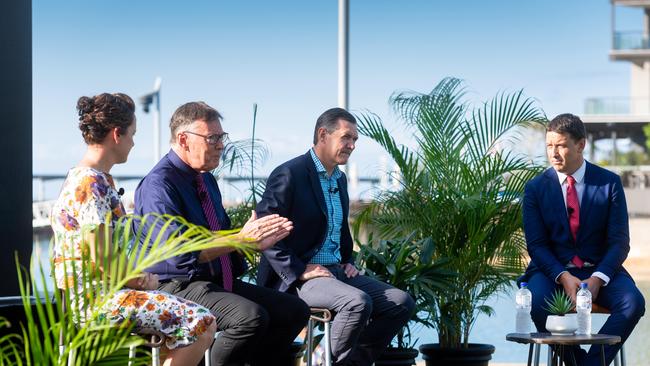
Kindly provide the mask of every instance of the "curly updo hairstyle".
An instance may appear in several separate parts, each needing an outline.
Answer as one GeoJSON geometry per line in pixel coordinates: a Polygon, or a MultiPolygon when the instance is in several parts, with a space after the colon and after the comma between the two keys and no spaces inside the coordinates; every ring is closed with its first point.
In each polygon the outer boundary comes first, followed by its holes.
{"type": "Polygon", "coordinates": [[[100,144],[113,128],[118,128],[119,133],[124,134],[129,126],[134,122],[135,105],[132,99],[128,95],[120,93],[108,94],[110,93],[104,93],[91,97],[82,96],[77,103],[77,108],[79,116],[79,128],[82,132],[82,136],[87,144],[100,144]]]}

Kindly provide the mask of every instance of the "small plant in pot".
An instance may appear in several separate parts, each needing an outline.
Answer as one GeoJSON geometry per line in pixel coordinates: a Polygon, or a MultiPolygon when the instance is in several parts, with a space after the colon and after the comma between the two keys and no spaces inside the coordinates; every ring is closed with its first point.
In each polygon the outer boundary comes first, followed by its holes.
{"type": "Polygon", "coordinates": [[[550,299],[546,298],[545,301],[547,306],[545,308],[551,315],[548,316],[546,322],[546,329],[554,335],[570,335],[574,334],[577,328],[577,319],[575,314],[569,314],[572,310],[574,306],[569,296],[562,290],[559,289],[553,293],[550,299]]]}

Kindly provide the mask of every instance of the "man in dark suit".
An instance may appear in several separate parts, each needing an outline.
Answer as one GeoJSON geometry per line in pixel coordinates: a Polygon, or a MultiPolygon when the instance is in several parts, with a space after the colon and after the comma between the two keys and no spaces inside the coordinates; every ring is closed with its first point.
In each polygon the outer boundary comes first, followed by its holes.
{"type": "MultiPolygon", "coordinates": [[[[546,148],[551,167],[526,184],[523,205],[523,219],[528,251],[531,261],[522,280],[527,281],[533,296],[532,317],[538,330],[544,333],[547,314],[545,300],[557,288],[562,288],[574,301],[581,282],[587,283],[593,302],[611,310],[611,314],[599,333],[621,336],[625,342],[645,310],[645,300],[631,277],[622,265],[629,251],[629,233],[627,208],[621,180],[616,174],[585,161],[582,154],[585,146],[585,127],[577,115],[563,114],[554,118],[547,126],[546,139],[546,148]]],[[[599,365],[599,347],[594,347],[587,353],[576,347],[573,351],[579,365],[599,365]]],[[[621,345],[606,346],[606,360],[609,365],[621,345]]]]}
{"type": "MultiPolygon", "coordinates": [[[[309,310],[306,304],[293,296],[249,283],[238,278],[245,272],[245,258],[231,247],[215,247],[200,251],[182,254],[151,266],[148,271],[159,275],[160,285],[158,289],[198,303],[210,309],[215,317],[219,332],[211,351],[211,364],[220,366],[267,365],[289,366],[296,361],[291,349],[292,342],[308,321],[309,310]]],[[[170,121],[171,149],[138,185],[135,194],[135,213],[139,216],[154,213],[181,216],[191,223],[203,226],[213,231],[231,229],[231,221],[223,206],[221,193],[212,171],[219,165],[226,136],[221,124],[221,114],[205,102],[188,102],[177,108],[170,121]]],[[[293,227],[286,219],[270,216],[264,222],[253,214],[238,234],[229,238],[254,242],[261,251],[287,235],[293,227]]],[[[161,222],[153,220],[134,220],[134,232],[153,230],[152,237],[158,237],[163,243],[172,232],[183,231],[187,228],[178,223],[163,226],[161,222]]]]}
{"type": "Polygon", "coordinates": [[[346,177],[337,167],[341,164],[346,164],[358,137],[355,118],[343,108],[332,108],[323,113],[317,120],[314,135],[314,146],[308,152],[277,167],[269,177],[263,197],[256,209],[259,217],[271,214],[280,214],[293,222],[294,229],[292,233],[273,247],[264,251],[258,273],[258,284],[296,294],[310,306],[330,309],[335,313],[331,330],[332,354],[335,365],[371,365],[412,314],[414,303],[408,294],[391,286],[360,274],[352,258],[353,245],[348,224],[349,202],[346,177]]]}

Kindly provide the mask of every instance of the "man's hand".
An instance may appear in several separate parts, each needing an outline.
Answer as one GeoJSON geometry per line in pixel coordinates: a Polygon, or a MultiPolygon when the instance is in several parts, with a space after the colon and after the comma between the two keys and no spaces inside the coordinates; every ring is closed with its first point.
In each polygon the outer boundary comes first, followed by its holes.
{"type": "Polygon", "coordinates": [[[147,273],[145,272],[136,279],[136,289],[143,290],[156,290],[159,285],[159,280],[157,274],[147,273]]]}
{"type": "Polygon", "coordinates": [[[315,264],[307,264],[304,272],[299,278],[300,280],[305,281],[315,278],[322,277],[334,277],[332,273],[325,267],[321,265],[315,264]]]}
{"type": "Polygon", "coordinates": [[[592,301],[593,303],[596,299],[599,293],[600,288],[604,285],[604,281],[600,278],[595,276],[591,276],[591,277],[583,281],[583,282],[587,283],[589,289],[592,295],[592,301]]]}
{"type": "Polygon", "coordinates": [[[580,287],[581,280],[576,277],[572,275],[567,271],[567,272],[562,273],[559,279],[560,284],[563,286],[565,292],[571,299],[574,304],[576,303],[576,298],[577,292],[580,287]]]}
{"type": "Polygon", "coordinates": [[[349,278],[355,277],[360,274],[359,273],[358,269],[353,265],[355,264],[345,263],[340,265],[343,269],[348,279],[349,278]]]}
{"type": "Polygon", "coordinates": [[[258,251],[262,251],[271,247],[281,240],[288,236],[293,227],[293,223],[287,219],[276,214],[270,215],[257,219],[255,211],[251,211],[251,216],[244,226],[239,234],[243,239],[256,242],[258,251]]]}

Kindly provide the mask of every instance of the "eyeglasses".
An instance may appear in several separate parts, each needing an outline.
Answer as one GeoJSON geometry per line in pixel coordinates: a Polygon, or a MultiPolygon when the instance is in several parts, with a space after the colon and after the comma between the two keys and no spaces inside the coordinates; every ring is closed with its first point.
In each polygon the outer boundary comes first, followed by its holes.
{"type": "Polygon", "coordinates": [[[183,133],[186,133],[194,135],[201,137],[203,137],[208,144],[212,145],[216,145],[222,142],[226,139],[227,139],[228,133],[215,134],[211,135],[208,136],[189,131],[183,131],[183,133]]]}

